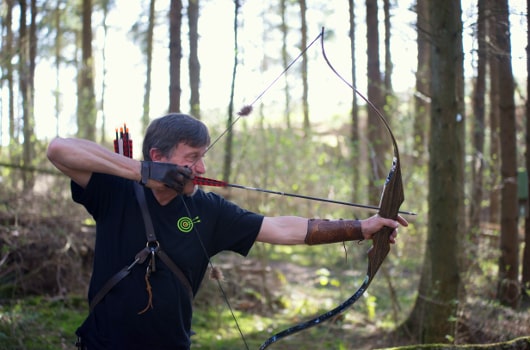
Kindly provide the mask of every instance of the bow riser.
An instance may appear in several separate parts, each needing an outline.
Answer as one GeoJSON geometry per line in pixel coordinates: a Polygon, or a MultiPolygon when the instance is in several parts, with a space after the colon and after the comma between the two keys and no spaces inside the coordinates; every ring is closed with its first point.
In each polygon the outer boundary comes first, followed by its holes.
{"type": "MultiPolygon", "coordinates": [[[[380,204],[380,209],[378,213],[381,217],[396,219],[401,205],[404,201],[404,194],[401,175],[401,170],[399,158],[394,158],[392,167],[390,171],[383,189],[380,204]]],[[[374,234],[372,240],[373,244],[368,253],[368,262],[367,277],[372,280],[388,254],[390,250],[389,238],[395,228],[384,227],[374,234]]]]}
{"type": "Polygon", "coordinates": [[[378,214],[382,217],[396,219],[398,215],[400,206],[404,201],[404,191],[401,179],[401,167],[398,158],[394,158],[393,164],[384,186],[381,197],[378,214]],[[388,190],[392,188],[392,191],[388,190]]]}

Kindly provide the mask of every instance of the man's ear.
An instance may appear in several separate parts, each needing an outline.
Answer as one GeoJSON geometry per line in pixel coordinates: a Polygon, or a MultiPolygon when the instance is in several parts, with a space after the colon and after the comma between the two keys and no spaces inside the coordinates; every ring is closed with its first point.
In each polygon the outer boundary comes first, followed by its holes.
{"type": "Polygon", "coordinates": [[[160,152],[160,150],[156,148],[151,148],[149,152],[151,160],[154,161],[161,161],[161,160],[163,157],[162,152],[160,152]]]}

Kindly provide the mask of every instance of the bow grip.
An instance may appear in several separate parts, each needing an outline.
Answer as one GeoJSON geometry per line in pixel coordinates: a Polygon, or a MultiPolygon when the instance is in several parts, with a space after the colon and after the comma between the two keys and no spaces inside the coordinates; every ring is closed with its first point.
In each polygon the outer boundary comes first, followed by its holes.
{"type": "Polygon", "coordinates": [[[390,227],[385,226],[373,235],[372,242],[374,243],[367,253],[368,257],[368,266],[367,275],[371,279],[373,278],[390,250],[389,237],[395,229],[390,227]]]}

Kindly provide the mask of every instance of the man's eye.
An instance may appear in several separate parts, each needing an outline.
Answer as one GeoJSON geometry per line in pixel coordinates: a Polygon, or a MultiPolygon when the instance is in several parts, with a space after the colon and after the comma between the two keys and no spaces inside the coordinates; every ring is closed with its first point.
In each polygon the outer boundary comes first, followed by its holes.
{"type": "Polygon", "coordinates": [[[197,162],[203,158],[205,157],[201,155],[194,155],[189,157],[188,156],[188,160],[194,163],[197,162]]]}

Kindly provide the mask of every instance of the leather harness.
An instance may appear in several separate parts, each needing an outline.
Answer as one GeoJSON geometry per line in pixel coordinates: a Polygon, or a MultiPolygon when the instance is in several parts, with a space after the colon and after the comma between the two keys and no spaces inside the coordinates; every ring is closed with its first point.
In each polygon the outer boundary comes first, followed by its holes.
{"type": "Polygon", "coordinates": [[[126,266],[108,280],[93,298],[89,305],[90,314],[92,313],[95,307],[106,295],[113,287],[129,274],[131,270],[135,265],[144,263],[147,258],[151,256],[150,266],[152,271],[155,272],[155,256],[158,256],[163,263],[169,268],[187,290],[190,298],[193,299],[193,292],[189,281],[181,270],[161,248],[155,234],[153,225],[147,204],[143,187],[139,184],[135,182],[134,187],[135,192],[138,203],[141,209],[143,219],[145,226],[145,230],[147,241],[146,246],[136,254],[134,260],[130,265],[126,266]]]}

